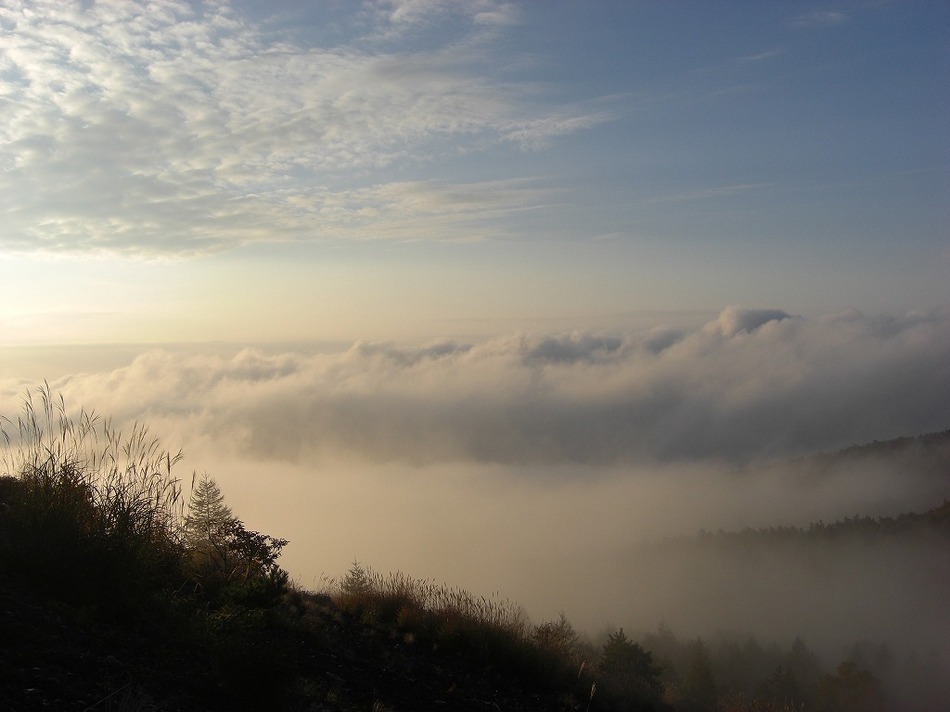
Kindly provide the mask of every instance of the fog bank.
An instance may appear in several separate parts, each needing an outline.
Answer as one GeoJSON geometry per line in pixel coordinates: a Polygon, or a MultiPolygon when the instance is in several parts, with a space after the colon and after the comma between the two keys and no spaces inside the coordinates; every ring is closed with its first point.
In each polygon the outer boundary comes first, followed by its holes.
{"type": "MultiPolygon", "coordinates": [[[[727,462],[735,466],[766,458],[782,458],[950,428],[950,309],[892,317],[869,317],[853,312],[814,319],[797,318],[782,311],[729,308],[703,327],[686,331],[659,328],[630,334],[523,334],[474,343],[449,341],[417,346],[362,342],[338,353],[295,351],[277,353],[246,349],[231,354],[151,349],[118,368],[66,375],[49,384],[72,404],[83,404],[124,422],[143,418],[190,451],[206,446],[254,459],[312,463],[346,458],[364,462],[398,462],[416,465],[458,462],[512,465],[573,463],[591,465],[654,462],[727,462]]],[[[8,403],[33,383],[7,377],[0,387],[8,403]]]]}

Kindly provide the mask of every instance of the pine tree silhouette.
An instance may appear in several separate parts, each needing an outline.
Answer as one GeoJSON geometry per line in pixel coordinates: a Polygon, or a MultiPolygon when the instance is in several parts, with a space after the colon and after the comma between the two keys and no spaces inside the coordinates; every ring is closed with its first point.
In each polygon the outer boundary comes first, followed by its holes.
{"type": "Polygon", "coordinates": [[[189,548],[199,550],[211,548],[221,540],[227,528],[235,519],[231,510],[224,502],[224,496],[213,478],[204,473],[197,484],[193,489],[189,503],[189,513],[185,519],[184,528],[185,543],[189,548]]]}

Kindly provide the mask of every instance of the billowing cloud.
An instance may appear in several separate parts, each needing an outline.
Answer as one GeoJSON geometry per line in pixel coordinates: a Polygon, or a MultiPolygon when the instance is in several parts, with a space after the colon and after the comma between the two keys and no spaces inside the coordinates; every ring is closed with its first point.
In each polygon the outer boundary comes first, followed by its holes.
{"type": "Polygon", "coordinates": [[[477,42],[464,47],[430,28],[446,15],[467,16],[469,33],[515,20],[509,5],[486,1],[433,10],[428,2],[379,2],[376,22],[435,33],[423,49],[381,49],[354,36],[348,44],[317,46],[295,44],[290,36],[265,32],[225,4],[20,2],[0,8],[0,112],[0,212],[5,226],[0,243],[6,250],[188,255],[264,240],[409,237],[478,239],[492,233],[499,212],[540,204],[538,193],[506,181],[475,185],[366,179],[383,168],[421,166],[433,159],[491,145],[534,146],[605,119],[604,113],[544,103],[532,87],[495,80],[490,48],[477,42]],[[476,195],[484,212],[476,216],[470,208],[476,195]],[[425,230],[416,223],[420,214],[429,221],[425,230]]]}
{"type": "Polygon", "coordinates": [[[782,310],[752,310],[735,307],[729,307],[721,312],[716,320],[706,325],[705,329],[707,333],[721,335],[727,337],[733,337],[742,332],[749,333],[770,322],[786,319],[791,316],[782,310]]]}
{"type": "Polygon", "coordinates": [[[733,307],[700,329],[621,335],[584,334],[511,336],[478,343],[444,342],[415,347],[359,342],[343,353],[267,353],[248,349],[227,357],[152,350],[113,371],[70,376],[51,384],[72,402],[123,418],[178,425],[177,438],[209,438],[249,457],[292,460],[346,456],[368,461],[417,463],[462,462],[511,464],[679,462],[717,460],[738,465],[762,458],[779,458],[950,427],[950,367],[950,313],[944,310],[885,318],[846,313],[823,318],[791,317],[783,310],[745,310],[733,307]]]}

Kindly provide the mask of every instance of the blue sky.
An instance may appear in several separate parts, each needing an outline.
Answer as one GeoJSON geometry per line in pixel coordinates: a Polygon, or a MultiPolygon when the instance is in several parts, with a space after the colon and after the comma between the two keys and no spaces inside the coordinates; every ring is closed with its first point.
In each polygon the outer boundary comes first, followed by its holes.
{"type": "Polygon", "coordinates": [[[6,115],[0,141],[0,267],[5,273],[0,321],[10,342],[101,341],[283,340],[422,337],[466,333],[476,321],[498,330],[536,328],[553,320],[571,328],[625,326],[635,312],[716,312],[730,304],[779,307],[802,313],[855,309],[898,312],[948,303],[948,89],[947,5],[922,2],[780,3],[532,2],[394,0],[386,2],[248,3],[8,3],[0,12],[0,112],[6,115]],[[46,284],[39,295],[30,291],[38,277],[46,284]]]}

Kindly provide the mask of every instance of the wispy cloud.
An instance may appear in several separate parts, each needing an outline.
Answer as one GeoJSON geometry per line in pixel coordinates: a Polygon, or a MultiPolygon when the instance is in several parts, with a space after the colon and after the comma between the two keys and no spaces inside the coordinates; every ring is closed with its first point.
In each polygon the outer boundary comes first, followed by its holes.
{"type": "Polygon", "coordinates": [[[451,184],[428,181],[395,182],[338,192],[305,189],[282,192],[279,197],[289,209],[298,211],[301,231],[308,224],[320,237],[337,239],[456,240],[472,240],[511,237],[502,219],[516,212],[537,209],[551,202],[556,193],[527,180],[500,180],[470,184],[451,184]]]}
{"type": "MultiPolygon", "coordinates": [[[[265,35],[226,5],[164,2],[151,5],[30,2],[0,8],[0,105],[5,119],[0,129],[0,210],[4,221],[2,246],[9,250],[98,251],[155,254],[203,253],[251,241],[318,238],[326,233],[351,234],[352,224],[327,224],[328,213],[312,206],[310,212],[287,196],[342,194],[346,200],[380,182],[370,178],[384,168],[420,166],[435,157],[494,144],[534,147],[607,118],[604,113],[544,104],[532,90],[491,79],[491,52],[469,48],[464,62],[444,43],[418,50],[369,51],[352,44],[308,48],[265,35]]],[[[377,3],[378,20],[423,31],[445,12],[419,1],[377,3]]],[[[484,2],[452,6],[470,17],[472,32],[490,21],[504,25],[515,16],[505,3],[484,2]]],[[[430,231],[428,237],[472,237],[476,234],[443,235],[430,231]]]]}
{"type": "Polygon", "coordinates": [[[786,54],[786,49],[782,47],[776,47],[753,54],[745,54],[718,61],[712,64],[704,65],[691,70],[689,74],[714,75],[731,79],[740,71],[747,73],[754,68],[758,67],[786,54]]]}
{"type": "Polygon", "coordinates": [[[462,16],[479,25],[492,26],[506,26],[518,24],[521,16],[520,11],[515,3],[493,0],[376,0],[369,4],[371,14],[377,25],[392,32],[417,30],[421,27],[430,26],[446,16],[462,16]]]}
{"type": "Polygon", "coordinates": [[[789,22],[790,26],[797,28],[828,27],[842,24],[850,19],[847,14],[837,11],[815,11],[808,13],[799,15],[793,18],[789,22]]]}
{"type": "Polygon", "coordinates": [[[650,204],[678,203],[731,197],[752,191],[768,187],[773,184],[767,183],[750,183],[710,187],[672,193],[642,199],[637,203],[645,205],[650,204]]]}
{"type": "Polygon", "coordinates": [[[754,63],[776,58],[785,54],[785,48],[777,48],[751,55],[746,55],[736,58],[733,62],[740,64],[754,63]]]}

